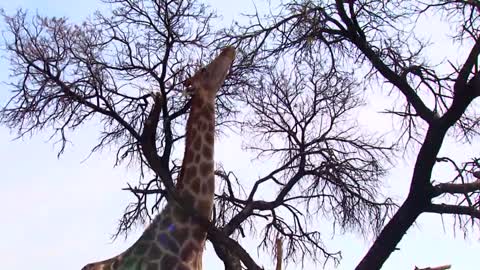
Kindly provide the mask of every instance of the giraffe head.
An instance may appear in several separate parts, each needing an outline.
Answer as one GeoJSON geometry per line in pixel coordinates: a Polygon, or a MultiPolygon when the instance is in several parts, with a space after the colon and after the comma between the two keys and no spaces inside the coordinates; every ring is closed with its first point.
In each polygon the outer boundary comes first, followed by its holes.
{"type": "Polygon", "coordinates": [[[184,84],[187,88],[188,92],[194,95],[200,95],[212,100],[215,98],[216,93],[223,83],[235,58],[235,49],[230,46],[223,49],[221,53],[209,64],[201,69],[197,72],[190,78],[186,80],[184,84]]]}

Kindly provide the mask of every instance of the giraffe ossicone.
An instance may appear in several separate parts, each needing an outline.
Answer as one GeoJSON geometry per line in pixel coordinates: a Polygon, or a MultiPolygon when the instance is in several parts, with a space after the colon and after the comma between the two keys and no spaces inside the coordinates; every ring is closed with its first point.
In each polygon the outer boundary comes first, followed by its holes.
{"type": "MultiPolygon", "coordinates": [[[[216,93],[223,84],[235,57],[235,49],[227,46],[212,62],[200,70],[193,76],[185,81],[185,85],[192,96],[191,108],[187,122],[185,150],[181,171],[176,186],[176,192],[181,200],[180,204],[184,204],[191,208],[202,218],[210,219],[213,206],[214,190],[214,164],[213,155],[214,151],[215,103],[216,93]]],[[[164,209],[155,218],[136,242],[123,253],[107,260],[88,264],[81,270],[192,270],[201,268],[201,257],[206,237],[206,228],[193,219],[178,205],[168,202],[164,209]]]]}

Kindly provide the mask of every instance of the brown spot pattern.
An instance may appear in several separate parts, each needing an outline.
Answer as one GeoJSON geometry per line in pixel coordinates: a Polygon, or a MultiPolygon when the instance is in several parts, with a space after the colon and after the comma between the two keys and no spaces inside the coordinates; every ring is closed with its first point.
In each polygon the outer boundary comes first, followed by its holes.
{"type": "Polygon", "coordinates": [[[196,166],[190,166],[186,169],[185,174],[184,179],[183,179],[185,183],[189,183],[193,177],[194,178],[197,174],[197,170],[196,166]]]}
{"type": "Polygon", "coordinates": [[[136,255],[143,255],[147,252],[149,245],[145,243],[141,242],[140,242],[135,246],[134,253],[136,255]]]}
{"type": "Polygon", "coordinates": [[[207,200],[199,200],[197,204],[197,209],[200,215],[209,217],[210,216],[211,208],[212,210],[212,205],[211,201],[207,200]]]}
{"type": "Polygon", "coordinates": [[[180,206],[176,205],[173,208],[173,213],[174,217],[173,218],[177,221],[181,223],[184,223],[188,221],[188,216],[185,212],[180,206]]]}
{"type": "Polygon", "coordinates": [[[182,180],[182,175],[177,182],[176,186],[178,190],[182,190],[184,188],[184,184],[182,180]]]}
{"type": "Polygon", "coordinates": [[[189,269],[191,268],[186,265],[182,263],[178,265],[176,270],[191,270],[189,269]]]}
{"type": "Polygon", "coordinates": [[[180,246],[186,241],[189,235],[189,230],[186,228],[177,228],[173,231],[172,236],[180,246]]]}
{"type": "Polygon", "coordinates": [[[202,183],[202,185],[201,192],[204,194],[210,193],[209,192],[210,189],[208,183],[202,183]]]}
{"type": "Polygon", "coordinates": [[[193,207],[193,206],[195,199],[193,195],[190,191],[186,190],[185,190],[181,192],[182,203],[191,207],[193,207]]]}
{"type": "Polygon", "coordinates": [[[184,158],[184,162],[187,163],[191,163],[189,162],[193,161],[194,155],[193,157],[193,152],[189,151],[186,151],[184,158]]]}
{"type": "Polygon", "coordinates": [[[199,114],[200,119],[202,119],[209,120],[213,118],[212,111],[210,107],[209,106],[205,106],[201,111],[199,114]]]}
{"type": "Polygon", "coordinates": [[[153,226],[149,226],[144,233],[143,236],[144,239],[153,239],[155,236],[155,232],[153,226]]]}
{"type": "Polygon", "coordinates": [[[205,177],[206,176],[207,176],[213,172],[213,163],[211,162],[202,162],[200,166],[200,175],[205,177]]]}
{"type": "Polygon", "coordinates": [[[162,228],[166,228],[170,226],[171,223],[172,225],[172,220],[169,214],[168,215],[164,215],[161,221],[160,222],[160,227],[162,228]]]}
{"type": "Polygon", "coordinates": [[[192,230],[192,236],[196,241],[200,242],[204,241],[204,240],[206,236],[206,232],[202,227],[198,226],[192,230]]]}
{"type": "Polygon", "coordinates": [[[196,137],[193,143],[193,148],[197,151],[199,151],[201,147],[202,143],[201,138],[201,136],[196,136],[196,137]]]}
{"type": "MultiPolygon", "coordinates": [[[[213,181],[208,182],[208,186],[209,190],[208,191],[209,193],[213,193],[215,190],[215,183],[214,179],[211,180],[213,181]]],[[[213,178],[213,176],[211,177],[213,178]]]]}
{"type": "Polygon", "coordinates": [[[194,178],[194,179],[191,185],[192,191],[195,193],[199,193],[200,189],[200,183],[198,178],[194,178]]]}
{"type": "Polygon", "coordinates": [[[214,116],[215,111],[214,110],[214,106],[211,104],[206,104],[202,109],[202,113],[200,115],[208,120],[209,119],[213,118],[214,116]]]}
{"type": "Polygon", "coordinates": [[[213,157],[213,150],[209,145],[205,144],[204,144],[202,148],[202,153],[204,157],[211,158],[213,157]]]}
{"type": "Polygon", "coordinates": [[[179,261],[180,260],[176,257],[166,254],[165,254],[161,261],[161,265],[160,269],[174,269],[174,268],[179,261]]]}
{"type": "Polygon", "coordinates": [[[204,136],[205,136],[205,140],[207,144],[212,145],[214,142],[214,133],[210,132],[206,132],[204,136]]]}
{"type": "Polygon", "coordinates": [[[194,98],[196,99],[193,99],[192,110],[194,110],[201,109],[201,108],[204,104],[204,103],[203,99],[199,98],[194,98]]]}
{"type": "Polygon", "coordinates": [[[158,265],[155,263],[149,263],[147,267],[147,270],[158,270],[158,265]]]}
{"type": "Polygon", "coordinates": [[[162,251],[157,245],[152,245],[150,249],[149,256],[149,257],[154,258],[160,258],[163,252],[162,251]]]}
{"type": "Polygon", "coordinates": [[[181,254],[180,252],[180,257],[182,260],[187,262],[192,260],[194,257],[194,255],[197,251],[198,253],[198,246],[194,243],[191,241],[189,241],[182,249],[181,254]]]}
{"type": "Polygon", "coordinates": [[[197,122],[199,130],[205,130],[207,128],[208,124],[204,121],[198,121],[198,124],[197,122]]]}
{"type": "Polygon", "coordinates": [[[171,237],[170,237],[169,233],[165,232],[161,232],[163,233],[159,233],[157,237],[157,243],[164,249],[168,250],[173,253],[176,254],[179,252],[179,247],[175,240],[171,237]]]}

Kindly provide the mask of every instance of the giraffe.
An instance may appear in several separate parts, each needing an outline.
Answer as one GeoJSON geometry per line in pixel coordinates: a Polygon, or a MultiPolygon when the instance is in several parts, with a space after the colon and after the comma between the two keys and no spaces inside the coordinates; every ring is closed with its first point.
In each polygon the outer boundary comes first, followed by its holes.
{"type": "MultiPolygon", "coordinates": [[[[214,187],[214,165],[213,154],[214,149],[215,103],[216,93],[223,83],[235,57],[235,49],[227,46],[211,63],[201,69],[185,82],[188,91],[192,96],[190,113],[187,122],[184,158],[176,186],[176,192],[181,201],[179,203],[187,205],[194,209],[199,216],[209,220],[213,209],[214,187]]],[[[161,213],[157,215],[138,240],[129,248],[118,256],[102,261],[88,264],[81,270],[196,270],[201,269],[201,258],[206,238],[206,228],[182,210],[180,206],[174,202],[168,202],[161,213]]]]}

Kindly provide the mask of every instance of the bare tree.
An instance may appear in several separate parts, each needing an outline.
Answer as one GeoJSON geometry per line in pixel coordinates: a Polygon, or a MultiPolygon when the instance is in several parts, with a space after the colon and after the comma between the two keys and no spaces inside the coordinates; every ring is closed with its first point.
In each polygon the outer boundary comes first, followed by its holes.
{"type": "MultiPolygon", "coordinates": [[[[218,129],[230,128],[245,134],[246,148],[258,154],[259,167],[265,158],[275,161],[275,167],[258,179],[237,179],[235,172],[219,166],[217,172],[216,206],[212,224],[205,221],[209,229],[208,237],[227,269],[239,269],[240,262],[249,269],[261,269],[238,243],[239,236],[258,240],[258,248],[273,247],[279,236],[285,241],[284,258],[298,262],[308,260],[339,263],[341,251],[330,251],[314,222],[324,217],[343,230],[371,231],[378,232],[395,206],[391,199],[381,193],[381,183],[394,149],[379,136],[369,134],[353,120],[357,109],[362,105],[361,85],[352,72],[335,65],[328,65],[328,59],[309,48],[317,39],[306,39],[304,46],[289,56],[293,61],[269,60],[273,56],[283,54],[284,47],[262,53],[263,48],[250,33],[263,37],[279,30],[279,23],[269,30],[249,28],[239,37],[232,37],[244,48],[217,100],[218,129]],[[253,183],[250,190],[246,189],[247,183],[253,183]]],[[[19,137],[40,130],[52,131],[52,137],[63,143],[59,153],[63,153],[70,133],[88,121],[96,121],[102,124],[98,145],[93,148],[94,152],[106,146],[116,149],[116,161],[132,163],[140,167],[139,181],[125,188],[138,199],[127,206],[119,225],[118,234],[127,232],[136,224],[144,222],[160,211],[165,199],[175,199],[175,181],[179,163],[172,150],[184,139],[183,127],[190,100],[182,94],[182,80],[230,37],[212,34],[210,23],[214,18],[208,7],[191,0],[154,1],[140,0],[105,0],[112,8],[112,14],[98,14],[81,25],[70,24],[67,19],[29,16],[22,10],[13,15],[2,14],[9,28],[5,40],[13,78],[10,84],[12,96],[1,111],[0,122],[19,132],[19,137]]],[[[311,7],[307,6],[294,33],[306,31],[311,22],[305,19],[311,7]]],[[[341,37],[336,43],[347,42],[347,37],[341,37]]]]}
{"type": "Polygon", "coordinates": [[[446,136],[451,136],[466,144],[471,144],[479,129],[478,115],[471,103],[480,93],[480,74],[478,70],[478,56],[480,52],[479,12],[480,6],[476,1],[374,1],[359,0],[355,1],[294,1],[282,5],[277,11],[264,16],[257,14],[250,16],[250,24],[237,26],[225,32],[224,42],[234,42],[245,51],[245,58],[253,62],[276,62],[286,56],[299,60],[308,55],[315,55],[323,60],[314,62],[314,66],[327,66],[336,74],[342,70],[355,70],[362,85],[370,85],[377,80],[385,80],[392,93],[398,92],[403,98],[394,107],[385,107],[385,112],[395,116],[402,122],[397,144],[405,150],[419,148],[416,159],[408,197],[382,230],[366,255],[356,269],[380,269],[406,232],[422,213],[452,214],[457,228],[466,232],[471,228],[478,228],[480,216],[480,182],[471,176],[480,166],[478,157],[458,161],[438,155],[446,136]],[[459,59],[436,60],[437,65],[431,64],[427,56],[429,45],[416,30],[418,20],[438,15],[456,28],[450,38],[469,52],[460,64],[454,64],[459,59]],[[432,170],[442,162],[452,165],[456,175],[453,179],[432,180],[432,170]]]}

